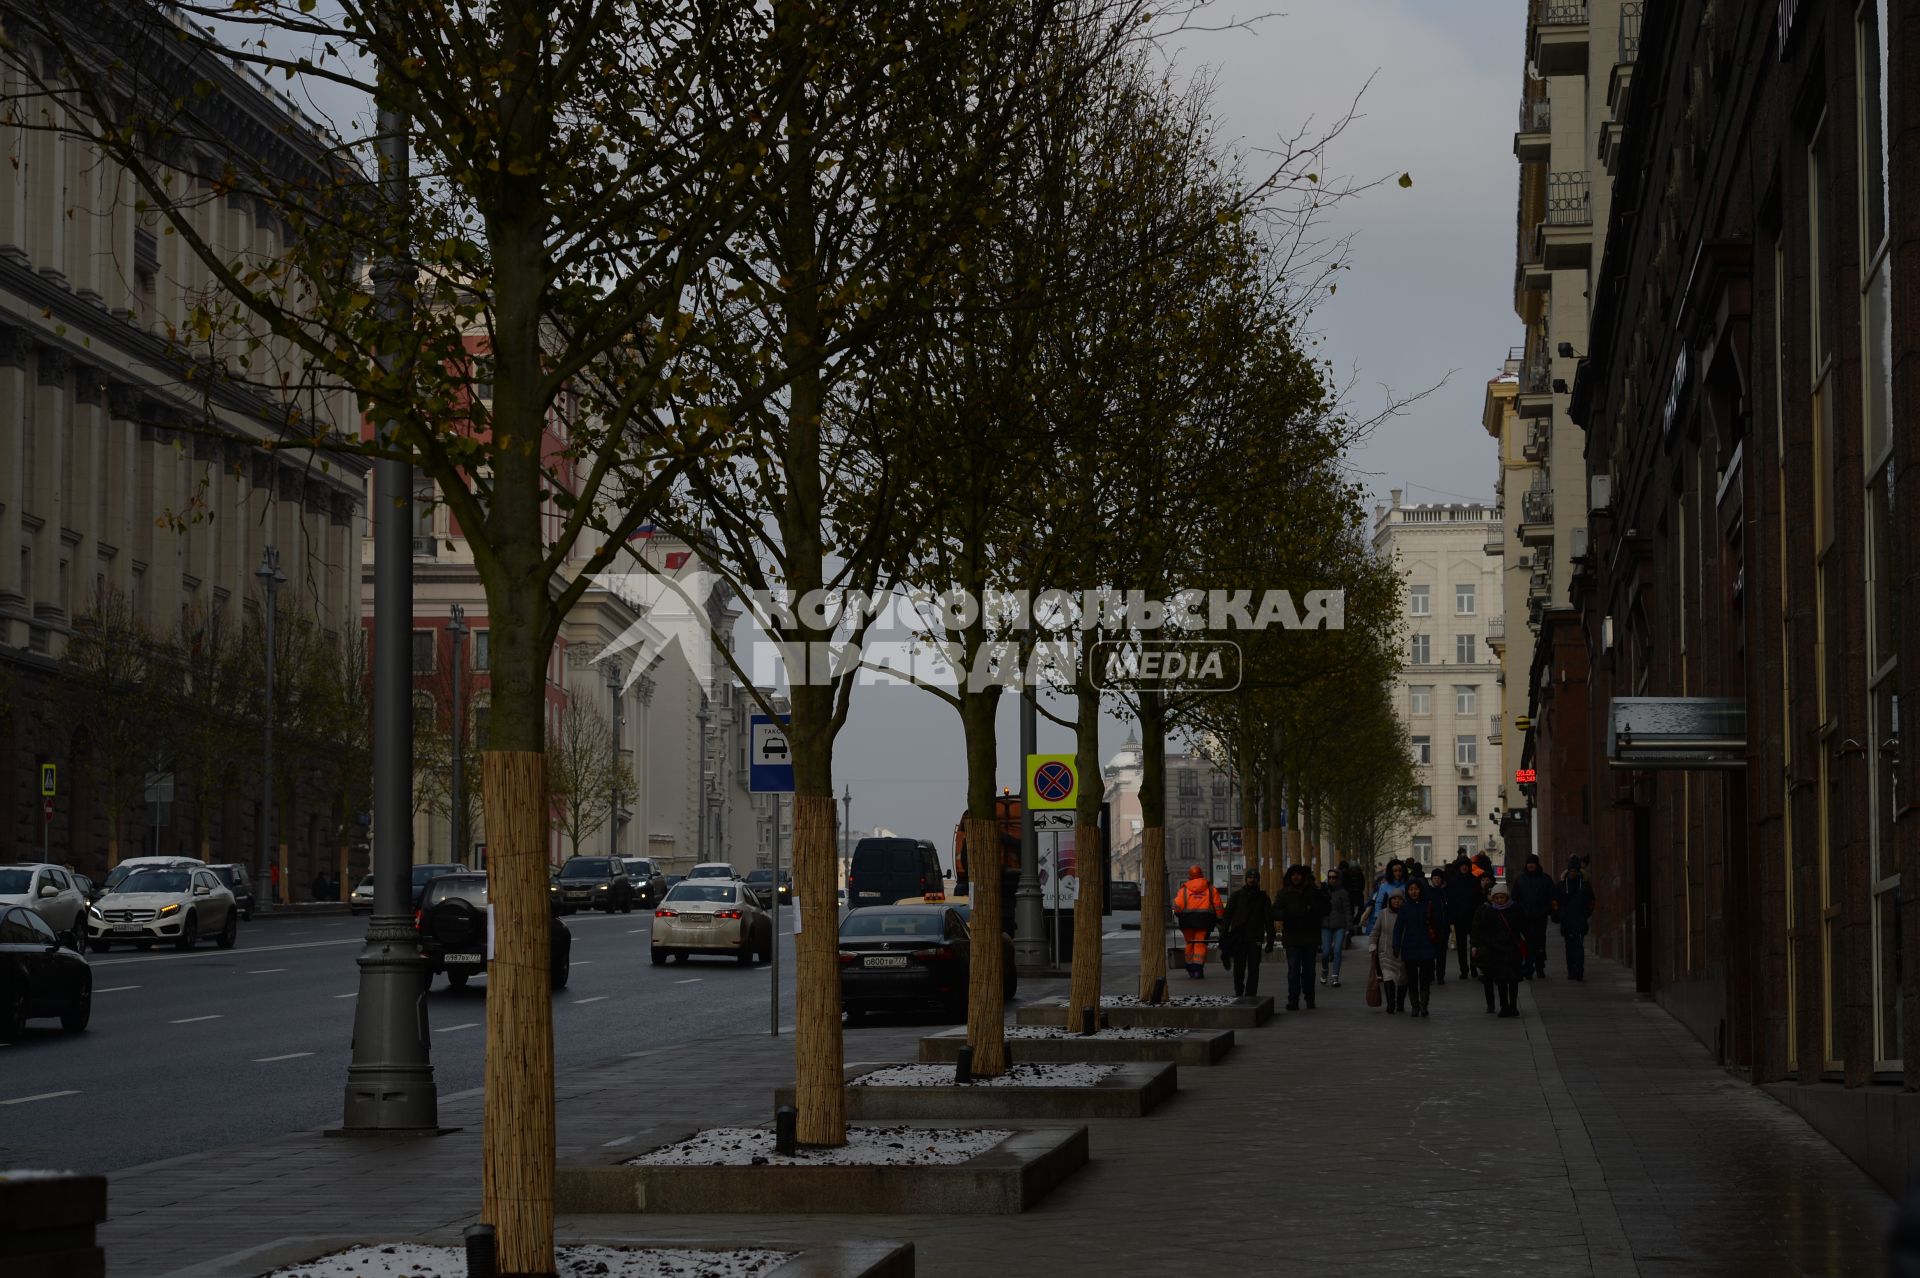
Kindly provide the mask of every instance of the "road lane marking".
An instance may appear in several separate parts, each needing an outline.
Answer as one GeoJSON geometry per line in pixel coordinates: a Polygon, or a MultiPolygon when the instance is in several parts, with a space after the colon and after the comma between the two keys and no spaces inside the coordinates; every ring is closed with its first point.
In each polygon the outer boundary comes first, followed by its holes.
{"type": "Polygon", "coordinates": [[[469,1022],[442,1028],[438,1031],[442,1033],[447,1033],[479,1027],[480,1023],[476,1022],[469,1022]]]}
{"type": "Polygon", "coordinates": [[[333,995],[332,997],[336,999],[340,999],[357,998],[357,991],[333,995]]]}
{"type": "Polygon", "coordinates": [[[674,982],[678,984],[695,983],[703,980],[705,978],[687,978],[674,982]]]}
{"type": "Polygon", "coordinates": [[[9,1106],[80,1094],[76,1089],[64,1090],[12,1098],[0,1102],[0,1104],[9,1106]]]}
{"type": "Polygon", "coordinates": [[[121,992],[138,989],[142,987],[138,985],[122,985],[124,986],[97,988],[92,992],[97,993],[121,992]]]}
{"type": "MultiPolygon", "coordinates": [[[[148,954],[132,957],[113,959],[90,959],[90,967],[100,967],[161,961],[173,961],[206,958],[225,957],[227,953],[216,949],[201,950],[160,954],[148,954]]],[[[364,944],[363,938],[346,938],[326,941],[302,942],[283,945],[249,947],[249,953],[276,952],[352,944],[364,944]]]]}
{"type": "Polygon", "coordinates": [[[580,999],[571,1000],[575,1005],[579,1005],[591,1003],[604,1000],[610,996],[601,995],[580,999]]]}
{"type": "Polygon", "coordinates": [[[252,969],[246,974],[264,974],[283,973],[291,970],[286,968],[272,968],[270,969],[252,969]]]}
{"type": "Polygon", "coordinates": [[[591,960],[571,960],[569,966],[576,967],[590,965],[595,961],[591,960]]]}
{"type": "Polygon", "coordinates": [[[260,1058],[254,1058],[253,1063],[269,1063],[311,1056],[315,1053],[310,1052],[298,1052],[260,1058]]]}
{"type": "Polygon", "coordinates": [[[637,1138],[632,1135],[631,1135],[603,1142],[603,1147],[617,1147],[626,1145],[637,1138]]]}
{"type": "Polygon", "coordinates": [[[209,1014],[200,1016],[179,1019],[170,1021],[169,1024],[186,1024],[222,1018],[224,1014],[209,1014]]]}
{"type": "Polygon", "coordinates": [[[636,928],[634,929],[629,929],[628,934],[639,934],[647,931],[650,929],[642,928],[636,928]]]}

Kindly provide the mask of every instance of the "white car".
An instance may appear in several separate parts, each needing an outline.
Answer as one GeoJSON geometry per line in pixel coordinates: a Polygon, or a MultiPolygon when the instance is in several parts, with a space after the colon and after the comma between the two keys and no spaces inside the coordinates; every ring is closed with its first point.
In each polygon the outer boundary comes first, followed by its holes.
{"type": "Polygon", "coordinates": [[[189,866],[198,867],[206,865],[201,859],[182,856],[128,857],[112,867],[102,886],[102,892],[107,893],[115,891],[127,876],[140,871],[163,867],[189,866]]]}
{"type": "Polygon", "coordinates": [[[723,862],[695,864],[685,877],[690,880],[699,879],[715,879],[739,881],[742,877],[731,863],[723,862]]]}
{"type": "Polygon", "coordinates": [[[81,949],[86,937],[86,895],[65,868],[47,863],[27,863],[0,867],[0,906],[19,905],[32,910],[45,920],[57,934],[81,949]]]}
{"type": "Polygon", "coordinates": [[[672,956],[684,964],[692,954],[715,954],[732,957],[743,966],[772,958],[773,948],[771,916],[761,909],[752,891],[744,883],[711,876],[688,879],[670,889],[655,911],[651,939],[650,960],[653,965],[662,965],[672,956]]]}
{"type": "Polygon", "coordinates": [[[374,906],[375,886],[374,874],[369,873],[352,889],[349,899],[350,913],[370,912],[374,906]]]}
{"type": "Polygon", "coordinates": [[[124,878],[115,890],[105,895],[87,911],[91,947],[104,952],[117,942],[147,946],[158,941],[168,941],[185,951],[202,939],[212,937],[221,949],[231,948],[237,940],[239,912],[233,893],[207,867],[182,864],[138,869],[124,878]]]}

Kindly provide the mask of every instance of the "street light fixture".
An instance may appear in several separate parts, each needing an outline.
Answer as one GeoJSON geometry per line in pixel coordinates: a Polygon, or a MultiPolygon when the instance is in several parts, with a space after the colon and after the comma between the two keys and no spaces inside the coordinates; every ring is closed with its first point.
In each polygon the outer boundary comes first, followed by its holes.
{"type": "Polygon", "coordinates": [[[276,808],[274,757],[276,708],[274,698],[277,596],[278,590],[287,580],[279,566],[279,552],[275,546],[264,546],[261,562],[255,574],[262,584],[265,601],[265,696],[263,716],[264,783],[263,820],[260,828],[255,889],[257,902],[261,888],[265,887],[269,910],[279,905],[278,892],[274,890],[270,859],[275,843],[276,808]]]}
{"type": "Polygon", "coordinates": [[[451,617],[446,629],[451,641],[452,681],[451,732],[451,818],[453,854],[452,861],[465,864],[467,841],[466,802],[464,778],[463,687],[462,641],[471,629],[464,624],[464,607],[455,602],[451,607],[451,617]]]}
{"type": "MultiPolygon", "coordinates": [[[[842,841],[846,856],[850,858],[852,852],[853,830],[850,813],[851,797],[850,783],[844,787],[843,804],[843,826],[844,832],[842,841]]],[[[778,817],[776,804],[776,839],[778,826],[778,817]]]]}

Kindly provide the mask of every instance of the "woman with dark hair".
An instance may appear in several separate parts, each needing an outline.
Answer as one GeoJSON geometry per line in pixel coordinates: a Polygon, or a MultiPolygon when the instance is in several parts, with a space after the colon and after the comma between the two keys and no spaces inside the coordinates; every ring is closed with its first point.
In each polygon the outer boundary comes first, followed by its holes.
{"type": "Polygon", "coordinates": [[[1376,970],[1380,976],[1383,1005],[1387,1014],[1397,1013],[1405,1003],[1405,966],[1392,940],[1395,927],[1406,900],[1403,886],[1395,886],[1386,901],[1386,910],[1370,933],[1370,945],[1376,970]]]}
{"type": "Polygon", "coordinates": [[[1373,934],[1381,916],[1387,906],[1388,899],[1395,894],[1404,894],[1406,879],[1405,864],[1396,857],[1387,863],[1383,876],[1374,889],[1371,901],[1361,921],[1367,934],[1373,934]]]}
{"type": "Polygon", "coordinates": [[[1417,1018],[1429,1016],[1428,1003],[1434,978],[1435,958],[1440,949],[1432,931],[1433,921],[1432,904],[1427,892],[1427,886],[1421,879],[1411,878],[1406,885],[1406,900],[1394,923],[1392,944],[1405,969],[1404,997],[1411,995],[1411,1015],[1417,1018]]]}
{"type": "Polygon", "coordinates": [[[1496,992],[1498,996],[1498,1016],[1502,1018],[1518,1017],[1517,1000],[1526,951],[1523,925],[1514,909],[1510,890],[1504,881],[1495,881],[1489,892],[1489,899],[1476,913],[1472,930],[1474,958],[1481,973],[1488,1013],[1496,1012],[1496,992]]]}

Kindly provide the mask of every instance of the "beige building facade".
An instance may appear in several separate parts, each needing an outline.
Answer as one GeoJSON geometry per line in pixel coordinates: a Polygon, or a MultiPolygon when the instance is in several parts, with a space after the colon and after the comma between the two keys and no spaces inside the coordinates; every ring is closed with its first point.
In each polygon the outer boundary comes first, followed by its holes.
{"type": "Polygon", "coordinates": [[[1501,729],[1500,663],[1496,640],[1504,638],[1506,618],[1501,569],[1485,547],[1502,530],[1500,509],[1490,504],[1405,505],[1400,489],[1393,489],[1390,504],[1375,506],[1374,552],[1402,573],[1402,616],[1408,651],[1394,696],[1413,745],[1423,810],[1410,829],[1408,846],[1394,851],[1427,866],[1452,859],[1458,851],[1497,850],[1501,729]]]}

